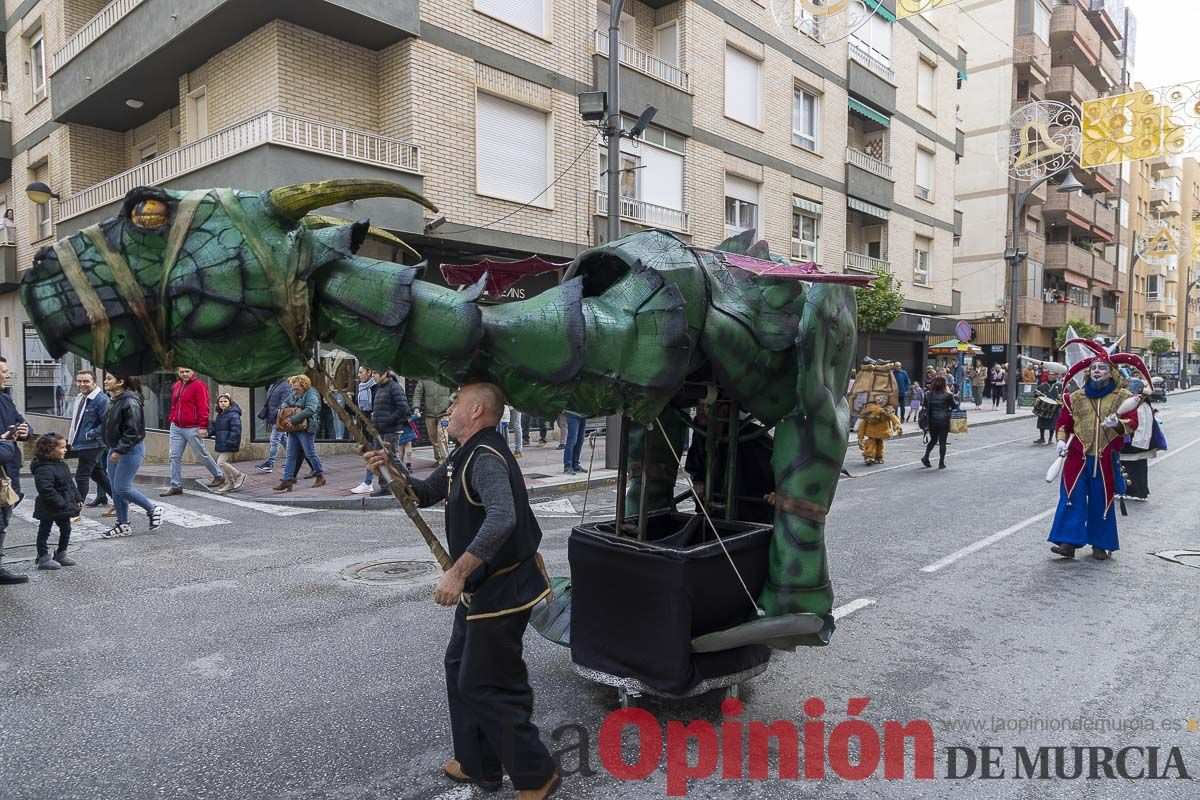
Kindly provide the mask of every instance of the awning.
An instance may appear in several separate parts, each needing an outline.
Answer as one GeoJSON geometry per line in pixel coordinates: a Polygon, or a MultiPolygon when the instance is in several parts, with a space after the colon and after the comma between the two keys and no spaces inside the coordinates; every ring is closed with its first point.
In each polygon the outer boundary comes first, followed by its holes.
{"type": "Polygon", "coordinates": [[[1062,274],[1062,275],[1066,283],[1079,288],[1088,288],[1088,284],[1089,280],[1087,276],[1080,275],[1065,269],[1062,274]]]}
{"type": "Polygon", "coordinates": [[[874,205],[858,199],[854,197],[847,197],[847,204],[849,208],[865,213],[883,220],[888,220],[890,216],[890,212],[886,209],[874,205]]]}
{"type": "Polygon", "coordinates": [[[897,18],[884,4],[884,0],[867,0],[866,5],[871,11],[877,14],[891,23],[897,23],[897,18]]]}
{"type": "Polygon", "coordinates": [[[822,214],[823,206],[821,203],[813,201],[794,195],[793,196],[793,207],[804,210],[816,215],[822,214]]]}
{"type": "Polygon", "coordinates": [[[852,98],[848,98],[848,104],[849,110],[886,127],[890,127],[890,118],[885,114],[876,110],[868,105],[852,98]]]}
{"type": "Polygon", "coordinates": [[[556,263],[547,261],[537,256],[533,256],[522,260],[505,262],[492,259],[484,259],[478,263],[469,265],[443,264],[440,268],[443,277],[450,287],[472,285],[485,275],[487,276],[487,293],[494,298],[499,298],[505,291],[522,278],[562,269],[571,262],[556,263]]]}
{"type": "Polygon", "coordinates": [[[966,71],[962,70],[958,70],[958,80],[964,82],[968,80],[968,75],[966,71]]]}
{"type": "MultiPolygon", "coordinates": [[[[953,338],[936,344],[931,344],[928,349],[931,354],[945,355],[958,352],[958,346],[961,340],[953,338]],[[940,351],[935,353],[934,351],[940,351]]],[[[982,349],[975,345],[969,343],[967,352],[977,355],[982,353],[982,349]]]]}

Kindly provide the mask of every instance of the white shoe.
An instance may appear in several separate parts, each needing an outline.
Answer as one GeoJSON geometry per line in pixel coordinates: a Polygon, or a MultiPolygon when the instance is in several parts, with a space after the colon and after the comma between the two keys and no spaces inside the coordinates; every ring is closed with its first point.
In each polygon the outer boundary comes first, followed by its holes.
{"type": "Polygon", "coordinates": [[[375,489],[371,484],[361,483],[350,490],[351,494],[369,494],[375,489]]]}

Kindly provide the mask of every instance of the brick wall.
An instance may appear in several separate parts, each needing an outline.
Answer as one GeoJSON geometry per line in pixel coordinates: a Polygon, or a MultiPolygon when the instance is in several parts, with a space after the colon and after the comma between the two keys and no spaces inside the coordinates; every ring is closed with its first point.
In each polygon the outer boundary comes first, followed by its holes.
{"type": "Polygon", "coordinates": [[[370,50],[288,23],[278,23],[279,110],[364,131],[376,131],[379,127],[380,54],[370,50]]]}

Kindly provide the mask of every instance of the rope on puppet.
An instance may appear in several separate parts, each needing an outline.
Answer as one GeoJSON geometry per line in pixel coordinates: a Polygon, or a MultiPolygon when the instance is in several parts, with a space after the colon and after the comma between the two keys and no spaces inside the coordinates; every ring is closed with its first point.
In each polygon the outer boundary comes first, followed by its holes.
{"type": "MultiPolygon", "coordinates": [[[[313,360],[310,364],[307,374],[323,399],[339,418],[348,431],[352,432],[361,448],[370,449],[372,441],[379,441],[383,449],[391,455],[391,450],[371,421],[347,394],[342,397],[354,414],[353,418],[333,397],[329,387],[328,376],[320,362],[313,360]]],[[[403,474],[389,458],[387,468],[390,478],[388,487],[407,515],[413,522],[443,571],[450,569],[454,562],[420,514],[418,500],[403,474]]],[[[377,470],[373,473],[382,481],[382,474],[377,470]]]]}

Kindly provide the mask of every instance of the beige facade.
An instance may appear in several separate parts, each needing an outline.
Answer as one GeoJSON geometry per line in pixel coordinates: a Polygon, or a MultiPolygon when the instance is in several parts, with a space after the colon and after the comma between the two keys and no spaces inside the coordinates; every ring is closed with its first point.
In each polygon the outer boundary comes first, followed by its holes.
{"type": "MultiPolygon", "coordinates": [[[[957,288],[962,292],[963,317],[996,324],[982,326],[989,334],[980,344],[1007,344],[1011,287],[1010,267],[1004,256],[1012,241],[1012,206],[1015,189],[1026,190],[1030,184],[1013,185],[1003,150],[1007,145],[1009,119],[1013,112],[1032,101],[1055,101],[1079,111],[1083,101],[1119,91],[1122,18],[1115,19],[1114,3],[1051,2],[1047,0],[982,0],[968,5],[975,22],[960,29],[972,57],[971,88],[961,99],[967,152],[957,172],[958,198],[965,216],[963,235],[954,257],[957,288]]],[[[1019,342],[1022,351],[1042,358],[1052,354],[1055,330],[1072,320],[1087,321],[1108,337],[1120,336],[1125,263],[1118,263],[1123,240],[1119,236],[1119,170],[1113,167],[1074,171],[1084,187],[1082,194],[1057,193],[1059,177],[1037,190],[1025,205],[1017,243],[1029,253],[1024,274],[1017,279],[1019,342]]]]}
{"type": "MultiPolygon", "coordinates": [[[[380,169],[417,182],[447,221],[434,231],[419,221],[397,231],[436,263],[471,260],[483,252],[568,259],[601,240],[606,209],[598,132],[578,114],[578,93],[606,83],[607,31],[596,31],[603,8],[593,0],[544,0],[540,18],[536,0],[507,5],[490,0],[445,0],[419,3],[420,32],[348,34],[349,15],[317,31],[285,18],[262,20],[236,39],[199,21],[188,31],[149,26],[135,33],[153,43],[213,41],[211,50],[187,63],[162,61],[161,48],[141,62],[103,70],[125,56],[113,46],[133,23],[151,17],[157,0],[108,4],[94,0],[5,1],[8,95],[12,110],[12,177],[0,189],[16,216],[15,263],[28,266],[38,248],[114,212],[128,188],[157,183],[180,189],[251,152],[316,154],[329,178],[380,169]],[[60,194],[47,223],[23,192],[31,180],[42,180],[60,194]],[[161,92],[124,77],[149,68],[161,92]],[[497,129],[515,137],[505,164],[497,129]],[[100,108],[88,90],[121,99],[100,108]],[[87,63],[84,94],[72,84],[87,63]]],[[[956,312],[953,273],[957,108],[968,92],[958,89],[964,64],[956,8],[891,25],[881,18],[850,36],[822,45],[780,17],[776,0],[628,0],[622,32],[622,109],[633,116],[652,103],[661,109],[642,141],[629,144],[630,178],[623,185],[622,228],[665,227],[700,245],[713,245],[741,227],[755,227],[776,252],[814,259],[827,270],[884,268],[897,276],[910,313],[935,317],[956,312]]],[[[30,408],[25,391],[49,408],[54,387],[40,384],[57,368],[47,354],[31,352],[16,293],[0,294],[0,350],[14,366],[18,407],[30,408]]],[[[250,189],[276,173],[248,170],[233,175],[250,189]]]]}

